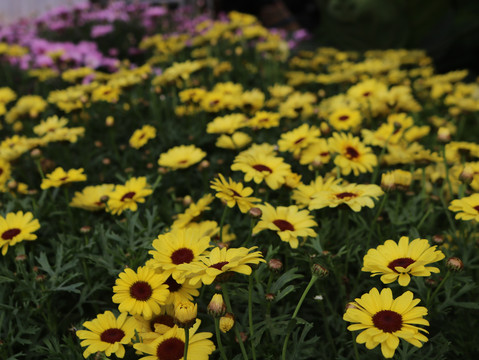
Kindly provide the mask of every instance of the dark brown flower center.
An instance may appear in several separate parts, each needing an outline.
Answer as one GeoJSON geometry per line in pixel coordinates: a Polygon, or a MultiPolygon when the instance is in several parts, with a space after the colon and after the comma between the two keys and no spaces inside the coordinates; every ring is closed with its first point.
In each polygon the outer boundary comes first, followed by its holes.
{"type": "Polygon", "coordinates": [[[216,269],[217,269],[221,271],[224,265],[228,264],[229,262],[227,261],[223,261],[225,262],[221,262],[208,266],[216,269]]]}
{"type": "Polygon", "coordinates": [[[477,211],[479,212],[479,204],[478,206],[474,206],[473,208],[477,211]]]}
{"type": "Polygon", "coordinates": [[[171,258],[173,264],[177,265],[185,263],[190,263],[194,258],[194,254],[192,250],[188,248],[182,248],[177,250],[172,253],[171,258]]]}
{"type": "Polygon", "coordinates": [[[350,192],[341,192],[343,193],[335,194],[335,195],[337,199],[340,199],[353,198],[357,196],[358,195],[350,192]]]}
{"type": "Polygon", "coordinates": [[[181,160],[177,163],[181,164],[185,164],[189,161],[185,159],[183,160],[181,160]]]}
{"type": "Polygon", "coordinates": [[[301,138],[300,138],[294,142],[295,145],[299,144],[305,140],[307,138],[303,137],[301,138]]]}
{"type": "Polygon", "coordinates": [[[130,295],[131,297],[141,301],[147,301],[151,296],[153,291],[152,288],[149,283],[148,283],[144,281],[136,281],[130,288],[130,295]]]}
{"type": "Polygon", "coordinates": [[[280,231],[287,231],[285,230],[293,231],[295,230],[294,226],[289,222],[285,220],[279,219],[275,220],[272,222],[280,229],[280,231]]]}
{"type": "Polygon", "coordinates": [[[161,315],[159,315],[155,317],[150,320],[150,327],[151,331],[155,332],[155,324],[159,324],[167,326],[171,328],[174,327],[174,319],[172,316],[165,314],[161,315]]]}
{"type": "Polygon", "coordinates": [[[66,177],[63,177],[58,180],[63,181],[64,181],[68,179],[68,176],[64,176],[66,177]]]}
{"type": "Polygon", "coordinates": [[[111,328],[106,330],[100,335],[100,337],[101,341],[113,344],[122,340],[122,339],[125,335],[124,331],[120,329],[116,328],[111,328]]]}
{"type": "Polygon", "coordinates": [[[17,228],[12,228],[14,229],[5,230],[7,231],[3,232],[2,237],[3,240],[10,240],[14,238],[16,236],[21,233],[21,230],[17,228]]]}
{"type": "Polygon", "coordinates": [[[184,349],[185,343],[181,340],[177,338],[173,337],[165,340],[160,343],[157,348],[156,353],[159,360],[178,360],[182,358],[184,354],[184,349]]]}
{"type": "Polygon", "coordinates": [[[402,316],[398,313],[393,311],[387,310],[382,310],[375,314],[372,318],[375,327],[383,331],[388,333],[392,333],[401,329],[402,327],[402,316]]]}
{"type": "Polygon", "coordinates": [[[388,268],[389,268],[397,273],[400,273],[394,269],[398,266],[405,268],[406,268],[411,264],[415,262],[416,261],[410,258],[399,258],[394,260],[388,264],[388,268]]]}
{"type": "Polygon", "coordinates": [[[1,167],[0,170],[0,177],[3,173],[4,171],[1,167]]]}
{"type": "Polygon", "coordinates": [[[349,159],[354,159],[360,156],[357,150],[352,147],[348,146],[346,149],[346,157],[349,159]]]}
{"type": "Polygon", "coordinates": [[[241,197],[241,195],[233,189],[229,188],[229,189],[233,194],[234,196],[241,197]]]}
{"type": "Polygon", "coordinates": [[[371,95],[371,92],[369,91],[367,91],[362,94],[364,97],[367,97],[371,95]]]}
{"type": "Polygon", "coordinates": [[[261,172],[266,171],[270,173],[272,173],[272,170],[268,167],[264,165],[260,164],[255,165],[251,166],[256,170],[261,172]]]}
{"type": "Polygon", "coordinates": [[[340,121],[345,121],[349,119],[349,116],[347,115],[343,115],[338,118],[340,121]]]}
{"type": "Polygon", "coordinates": [[[121,197],[120,201],[125,201],[127,199],[132,199],[135,195],[137,193],[133,192],[129,192],[125,194],[121,197]]]}
{"type": "Polygon", "coordinates": [[[164,284],[168,285],[170,293],[171,292],[176,292],[182,288],[182,285],[177,283],[172,277],[171,275],[165,282],[164,284]]]}

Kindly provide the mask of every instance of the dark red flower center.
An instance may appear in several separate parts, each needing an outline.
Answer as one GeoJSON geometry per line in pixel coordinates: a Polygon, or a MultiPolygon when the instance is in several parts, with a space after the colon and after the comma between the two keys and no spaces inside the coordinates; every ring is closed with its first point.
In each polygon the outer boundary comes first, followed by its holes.
{"type": "Polygon", "coordinates": [[[394,260],[388,264],[388,268],[398,273],[400,273],[394,269],[398,266],[405,268],[406,268],[411,264],[415,262],[416,261],[410,258],[399,258],[394,260]]]}
{"type": "Polygon", "coordinates": [[[2,237],[3,240],[10,240],[14,238],[16,236],[21,233],[21,230],[17,228],[12,228],[14,229],[5,230],[7,231],[3,232],[2,237]]]}
{"type": "Polygon", "coordinates": [[[335,195],[337,199],[353,198],[357,196],[356,194],[349,192],[341,192],[343,193],[335,194],[335,195]]]}
{"type": "Polygon", "coordinates": [[[141,301],[147,301],[151,296],[153,291],[152,288],[149,283],[148,283],[144,281],[136,281],[130,288],[130,295],[131,297],[141,301]]]}
{"type": "Polygon", "coordinates": [[[345,121],[349,119],[349,116],[347,115],[343,115],[338,118],[340,121],[345,121]]]}
{"type": "Polygon", "coordinates": [[[285,220],[279,219],[275,220],[272,222],[280,229],[280,231],[287,231],[285,230],[293,231],[295,230],[294,226],[289,222],[285,220]]]}
{"type": "Polygon", "coordinates": [[[125,194],[121,197],[120,201],[125,201],[127,199],[132,199],[135,195],[137,193],[133,192],[129,192],[125,194]]]}
{"type": "Polygon", "coordinates": [[[255,165],[251,166],[256,170],[261,172],[266,171],[270,173],[272,173],[272,170],[268,167],[264,165],[260,164],[255,165]]]}
{"type": "Polygon", "coordinates": [[[217,269],[221,271],[224,265],[228,264],[229,262],[227,261],[223,261],[225,262],[221,262],[208,266],[216,269],[217,269]]]}
{"type": "Polygon", "coordinates": [[[479,205],[472,208],[476,209],[475,210],[479,212],[479,205]]]}
{"type": "Polygon", "coordinates": [[[156,355],[159,360],[178,360],[182,358],[184,354],[184,349],[185,343],[181,340],[177,338],[173,337],[165,340],[160,343],[157,348],[156,355]]]}
{"type": "Polygon", "coordinates": [[[0,177],[3,173],[4,171],[1,167],[0,170],[0,177]]]}
{"type": "Polygon", "coordinates": [[[233,194],[234,196],[241,197],[241,195],[233,189],[229,188],[229,189],[233,194]]]}
{"type": "Polygon", "coordinates": [[[165,282],[164,284],[168,285],[170,293],[171,292],[176,292],[182,288],[182,285],[177,283],[172,277],[171,275],[165,282]]]}
{"type": "Polygon", "coordinates": [[[189,161],[185,159],[183,160],[181,160],[177,163],[181,164],[185,164],[189,161]]]}
{"type": "Polygon", "coordinates": [[[300,143],[306,139],[307,138],[304,137],[300,138],[293,143],[296,145],[300,143]]]}
{"type": "Polygon", "coordinates": [[[64,181],[68,179],[68,176],[64,176],[66,177],[63,177],[58,180],[63,181],[64,181]]]}
{"type": "Polygon", "coordinates": [[[190,263],[194,258],[194,254],[192,250],[188,248],[182,248],[175,251],[171,254],[171,259],[173,264],[177,265],[185,263],[190,263]]]}
{"type": "Polygon", "coordinates": [[[371,92],[369,91],[367,91],[362,94],[364,97],[367,97],[371,95],[371,92]]]}
{"type": "Polygon", "coordinates": [[[383,331],[388,333],[392,333],[401,329],[402,327],[402,317],[399,313],[389,310],[382,310],[375,314],[372,318],[375,327],[383,331]]]}
{"type": "Polygon", "coordinates": [[[357,150],[352,147],[348,146],[346,149],[346,157],[349,159],[354,159],[360,156],[357,150]]]}
{"type": "Polygon", "coordinates": [[[150,320],[150,327],[151,331],[155,332],[155,324],[159,324],[167,326],[172,328],[175,324],[174,323],[174,319],[172,316],[165,314],[161,315],[159,315],[155,317],[150,320]]]}
{"type": "Polygon", "coordinates": [[[120,329],[116,328],[111,328],[106,330],[100,335],[100,337],[101,341],[113,344],[122,340],[122,339],[125,335],[124,331],[120,329]]]}

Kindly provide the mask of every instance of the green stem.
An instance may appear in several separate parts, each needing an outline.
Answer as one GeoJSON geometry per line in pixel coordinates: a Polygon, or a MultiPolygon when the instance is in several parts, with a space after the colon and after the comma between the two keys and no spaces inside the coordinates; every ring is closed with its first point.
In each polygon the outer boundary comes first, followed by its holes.
{"type": "Polygon", "coordinates": [[[253,358],[254,360],[256,359],[256,355],[255,348],[253,343],[254,331],[253,324],[252,303],[252,295],[253,281],[253,277],[251,273],[249,277],[248,292],[248,313],[249,319],[250,341],[253,358]]]}
{"type": "Polygon", "coordinates": [[[185,333],[185,338],[184,355],[184,360],[187,360],[188,349],[189,341],[189,327],[185,327],[184,329],[185,333]]]}
{"type": "Polygon", "coordinates": [[[360,359],[358,350],[355,338],[353,333],[351,333],[352,335],[353,345],[355,357],[356,360],[359,360],[360,359]]]}
{"type": "Polygon", "coordinates": [[[221,336],[219,328],[219,318],[214,317],[216,318],[214,320],[215,324],[216,340],[217,340],[219,351],[220,349],[221,356],[223,360],[228,360],[224,351],[223,344],[222,346],[221,336]]]}
{"type": "Polygon", "coordinates": [[[453,192],[451,182],[449,176],[449,171],[446,155],[445,145],[444,144],[443,151],[443,158],[445,169],[446,179],[448,186],[449,191],[449,195],[452,199],[453,195],[453,192]]]}
{"type": "MultiPolygon", "coordinates": [[[[295,319],[309,291],[315,282],[318,278],[316,275],[313,275],[310,281],[304,291],[299,301],[291,318],[291,321],[295,319]]],[[[291,330],[286,333],[286,336],[283,343],[282,352],[282,360],[286,360],[286,351],[290,333],[291,333],[291,330]]]]}
{"type": "Polygon", "coordinates": [[[220,242],[223,242],[223,227],[227,212],[228,208],[226,205],[225,206],[220,223],[220,233],[219,238],[220,236],[220,242]]]}
{"type": "Polygon", "coordinates": [[[442,280],[438,286],[429,298],[427,299],[426,304],[426,308],[429,309],[430,309],[432,302],[439,291],[443,286],[446,281],[450,276],[451,275],[451,271],[448,271],[445,276],[442,280]]]}
{"type": "MultiPolygon", "coordinates": [[[[248,360],[248,358],[244,345],[242,338],[240,335],[239,331],[238,326],[236,326],[237,322],[235,319],[235,325],[234,327],[235,335],[238,340],[240,347],[244,360],[248,360]]],[[[227,307],[227,311],[233,314],[235,313],[233,313],[229,297],[229,295],[226,284],[222,284],[222,291],[225,302],[227,307]]]]}

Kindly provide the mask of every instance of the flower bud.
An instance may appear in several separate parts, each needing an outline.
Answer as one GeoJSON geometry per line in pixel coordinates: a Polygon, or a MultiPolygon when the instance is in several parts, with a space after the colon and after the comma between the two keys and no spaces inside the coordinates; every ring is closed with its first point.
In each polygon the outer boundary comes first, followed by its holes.
{"type": "Polygon", "coordinates": [[[329,275],[329,271],[324,267],[318,264],[313,264],[312,268],[311,268],[313,275],[321,278],[326,277],[329,275]]]}
{"type": "Polygon", "coordinates": [[[42,151],[40,149],[36,148],[32,150],[31,150],[30,154],[33,159],[39,159],[42,155],[42,151]]]}
{"type": "Polygon", "coordinates": [[[115,121],[113,117],[114,116],[108,116],[105,121],[105,125],[108,127],[112,127],[113,126],[115,121]]]}
{"type": "Polygon", "coordinates": [[[262,212],[261,209],[257,208],[258,207],[254,207],[249,210],[249,215],[253,218],[260,218],[262,216],[262,212]]]}
{"type": "Polygon", "coordinates": [[[461,271],[464,267],[464,265],[461,259],[457,257],[450,257],[446,262],[446,266],[452,271],[461,271]]]}
{"type": "Polygon", "coordinates": [[[442,245],[444,242],[444,236],[437,234],[435,235],[434,235],[432,239],[434,243],[438,245],[442,245]]]}
{"type": "Polygon", "coordinates": [[[179,327],[188,328],[192,326],[195,322],[197,314],[197,304],[193,304],[192,302],[188,301],[183,301],[177,303],[175,307],[175,322],[179,327]]]}
{"type": "Polygon", "coordinates": [[[438,140],[445,143],[450,141],[451,139],[451,134],[449,129],[445,127],[440,127],[438,130],[437,137],[438,135],[438,140]]]}
{"type": "Polygon", "coordinates": [[[269,302],[273,301],[275,299],[275,295],[272,293],[269,293],[265,294],[265,299],[269,302]]]}
{"type": "Polygon", "coordinates": [[[92,229],[91,226],[85,225],[80,228],[80,233],[85,234],[89,233],[91,230],[92,229]]]}
{"type": "Polygon", "coordinates": [[[227,333],[233,327],[235,323],[235,319],[233,314],[229,313],[227,313],[219,319],[219,326],[220,330],[224,333],[227,333]]]}
{"type": "Polygon", "coordinates": [[[212,298],[207,308],[207,310],[208,314],[214,317],[220,317],[224,315],[226,311],[226,306],[224,302],[223,298],[221,294],[215,294],[212,298]]]}
{"type": "Polygon", "coordinates": [[[281,271],[283,267],[283,263],[280,260],[276,259],[270,259],[268,262],[268,267],[271,271],[276,272],[277,272],[281,271]]]}

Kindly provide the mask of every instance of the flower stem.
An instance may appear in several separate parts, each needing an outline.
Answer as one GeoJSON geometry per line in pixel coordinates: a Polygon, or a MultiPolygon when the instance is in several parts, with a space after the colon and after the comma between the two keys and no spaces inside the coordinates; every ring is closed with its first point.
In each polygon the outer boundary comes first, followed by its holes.
{"type": "Polygon", "coordinates": [[[220,349],[221,356],[223,360],[228,360],[224,351],[223,344],[222,346],[221,336],[219,328],[219,319],[215,317],[214,321],[215,323],[215,327],[216,337],[218,345],[219,351],[220,349]]]}
{"type": "Polygon", "coordinates": [[[432,294],[427,300],[426,303],[426,308],[429,309],[431,305],[433,300],[441,288],[442,288],[446,281],[449,277],[451,273],[451,271],[448,271],[445,276],[432,294]]]}
{"type": "MultiPolygon", "coordinates": [[[[317,276],[313,274],[311,279],[307,286],[306,287],[299,301],[291,318],[291,321],[295,319],[309,291],[315,282],[318,278],[317,276]]],[[[282,352],[282,360],[286,360],[286,351],[290,333],[291,333],[291,330],[286,333],[286,336],[283,343],[282,352]]]]}
{"type": "Polygon", "coordinates": [[[185,327],[184,329],[185,333],[185,338],[184,355],[184,360],[187,360],[188,349],[189,341],[189,327],[185,327]]]}
{"type": "Polygon", "coordinates": [[[248,309],[249,323],[250,337],[249,335],[253,358],[254,360],[256,359],[256,355],[255,348],[253,343],[254,331],[253,325],[252,304],[252,295],[253,281],[253,277],[251,273],[249,277],[248,292],[248,309]]]}
{"type": "MultiPolygon", "coordinates": [[[[240,335],[238,327],[235,324],[234,328],[236,339],[237,337],[240,347],[244,360],[248,360],[248,358],[244,345],[243,341],[240,335]]],[[[226,284],[222,283],[222,291],[225,302],[227,307],[227,311],[231,313],[233,313],[229,297],[229,295],[226,284]]],[[[237,321],[234,322],[237,323],[237,321]]]]}
{"type": "Polygon", "coordinates": [[[220,223],[220,235],[219,233],[220,238],[220,242],[224,241],[223,240],[223,227],[227,212],[228,208],[226,205],[225,206],[220,223]]]}

